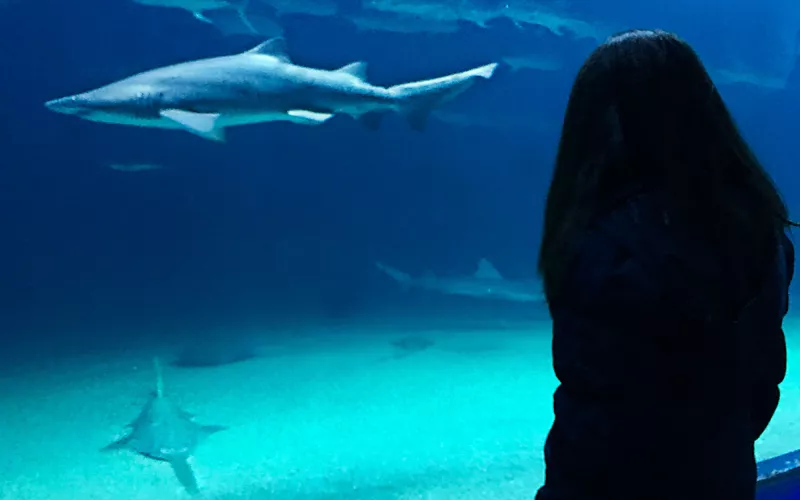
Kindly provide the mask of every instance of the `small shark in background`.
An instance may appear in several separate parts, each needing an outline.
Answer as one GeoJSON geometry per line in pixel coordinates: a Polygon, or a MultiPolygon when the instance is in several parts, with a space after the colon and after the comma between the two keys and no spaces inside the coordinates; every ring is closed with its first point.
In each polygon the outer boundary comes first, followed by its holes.
{"type": "Polygon", "coordinates": [[[362,0],[362,9],[402,15],[407,18],[415,17],[427,20],[435,20],[441,22],[466,22],[485,29],[490,28],[490,22],[501,19],[507,19],[522,30],[527,26],[538,26],[546,29],[556,36],[570,36],[577,39],[586,38],[601,40],[614,31],[606,27],[597,25],[572,16],[567,8],[555,6],[549,7],[540,2],[524,0],[517,1],[511,0],[500,2],[485,2],[469,0],[452,1],[432,0],[362,0]]]}
{"type": "Polygon", "coordinates": [[[336,16],[339,7],[333,0],[131,0],[135,3],[155,7],[183,10],[191,14],[198,20],[214,26],[225,35],[244,35],[259,36],[263,38],[278,36],[282,36],[283,30],[280,24],[281,18],[286,15],[300,14],[309,16],[324,17],[336,16]]]}
{"type": "Polygon", "coordinates": [[[362,12],[351,14],[345,17],[361,32],[380,31],[407,34],[454,34],[462,28],[457,21],[449,20],[428,19],[410,15],[395,14],[374,10],[366,10],[362,12]]]}
{"type": "Polygon", "coordinates": [[[152,163],[113,163],[108,165],[110,169],[121,172],[139,172],[159,170],[163,168],[163,166],[158,164],[152,163]]]}
{"type": "Polygon", "coordinates": [[[274,9],[276,16],[281,17],[286,15],[299,14],[320,17],[327,17],[336,16],[339,10],[339,6],[335,0],[251,0],[251,1],[264,3],[274,9]]]}
{"type": "Polygon", "coordinates": [[[552,56],[543,54],[525,54],[514,56],[504,56],[501,58],[502,62],[509,66],[512,72],[523,70],[558,71],[563,69],[563,63],[558,59],[552,56]]]}
{"type": "Polygon", "coordinates": [[[242,22],[251,30],[254,35],[259,33],[250,22],[246,13],[250,0],[132,0],[136,3],[144,5],[168,8],[181,9],[190,13],[197,19],[205,23],[214,24],[211,20],[206,17],[207,12],[226,9],[230,9],[236,12],[239,16],[242,22]]]}
{"type": "Polygon", "coordinates": [[[181,63],[144,72],[94,90],[45,102],[50,110],[98,122],[170,129],[182,129],[211,140],[223,141],[226,127],[276,121],[286,121],[307,125],[319,125],[338,114],[351,115],[372,130],[377,129],[383,116],[388,112],[402,113],[414,130],[424,130],[428,117],[435,107],[461,94],[479,80],[491,78],[498,64],[492,63],[466,71],[428,80],[383,87],[372,85],[366,81],[366,62],[355,62],[335,70],[316,69],[293,64],[287,54],[285,40],[278,37],[269,40],[243,53],[181,63]]]}
{"type": "Polygon", "coordinates": [[[440,277],[432,275],[427,275],[415,278],[403,272],[379,262],[375,266],[405,288],[418,288],[435,291],[449,295],[458,295],[491,299],[499,299],[517,302],[541,302],[545,300],[540,281],[516,281],[506,280],[487,259],[480,259],[477,270],[472,276],[440,277]]]}

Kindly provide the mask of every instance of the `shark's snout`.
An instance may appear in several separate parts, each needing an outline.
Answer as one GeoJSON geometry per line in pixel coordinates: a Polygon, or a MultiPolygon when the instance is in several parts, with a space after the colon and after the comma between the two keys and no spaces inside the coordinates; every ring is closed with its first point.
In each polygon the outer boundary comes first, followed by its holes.
{"type": "Polygon", "coordinates": [[[55,99],[45,102],[45,107],[52,111],[64,114],[82,115],[89,111],[79,98],[79,96],[69,96],[66,97],[55,99]]]}

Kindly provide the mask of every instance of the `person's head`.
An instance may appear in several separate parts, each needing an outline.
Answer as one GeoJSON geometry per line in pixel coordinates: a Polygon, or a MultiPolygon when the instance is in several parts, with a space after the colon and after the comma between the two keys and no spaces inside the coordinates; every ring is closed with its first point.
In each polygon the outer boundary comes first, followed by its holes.
{"type": "Polygon", "coordinates": [[[539,258],[539,270],[544,279],[546,289],[552,289],[569,270],[567,248],[577,233],[588,228],[597,217],[633,193],[652,191],[663,193],[676,211],[683,211],[699,224],[706,224],[714,238],[730,241],[744,235],[768,238],[788,222],[787,210],[772,181],[740,134],[727,108],[700,59],[690,45],[673,34],[661,31],[635,30],[615,35],[600,46],[588,57],[575,79],[567,106],[553,175],[546,202],[544,231],[539,258]]]}

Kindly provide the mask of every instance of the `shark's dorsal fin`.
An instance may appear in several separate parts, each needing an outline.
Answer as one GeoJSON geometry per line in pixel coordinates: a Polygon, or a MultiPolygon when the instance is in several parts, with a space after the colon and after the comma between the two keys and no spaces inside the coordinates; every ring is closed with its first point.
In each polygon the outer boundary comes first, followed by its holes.
{"type": "Polygon", "coordinates": [[[367,63],[362,61],[357,61],[346,65],[336,70],[337,72],[349,74],[359,79],[359,80],[366,81],[367,71],[367,63]]]}
{"type": "Polygon", "coordinates": [[[502,276],[493,265],[491,262],[484,258],[482,258],[478,263],[478,268],[474,274],[474,278],[483,279],[488,279],[501,280],[504,278],[502,276]]]}
{"type": "Polygon", "coordinates": [[[288,55],[286,40],[282,37],[274,37],[245,52],[245,54],[271,56],[283,62],[289,63],[291,61],[288,55]]]}
{"type": "Polygon", "coordinates": [[[163,398],[163,378],[161,366],[160,361],[158,357],[154,357],[153,360],[154,368],[156,375],[156,398],[163,398]]]}

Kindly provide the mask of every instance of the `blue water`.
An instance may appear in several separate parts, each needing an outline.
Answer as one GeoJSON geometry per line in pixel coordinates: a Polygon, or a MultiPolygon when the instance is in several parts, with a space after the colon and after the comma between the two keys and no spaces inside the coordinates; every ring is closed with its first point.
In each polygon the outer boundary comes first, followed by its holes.
{"type": "MultiPolygon", "coordinates": [[[[316,128],[282,123],[232,128],[224,145],[180,131],[154,130],[94,123],[47,111],[42,102],[97,87],[144,70],[183,61],[241,52],[264,40],[261,36],[227,35],[183,10],[147,6],[127,0],[0,0],[0,95],[1,99],[0,239],[0,356],[7,366],[114,351],[138,343],[166,344],[197,331],[295,324],[347,324],[384,317],[383,325],[416,318],[445,322],[476,317],[483,323],[538,320],[542,312],[529,305],[404,291],[373,266],[382,260],[411,274],[468,275],[481,258],[488,258],[507,279],[533,279],[543,202],[569,88],[579,65],[599,40],[530,24],[519,27],[505,17],[480,26],[467,20],[469,9],[497,7],[496,0],[462,2],[464,16],[454,33],[403,33],[389,30],[359,31],[347,20],[365,11],[360,0],[340,0],[338,15],[289,14],[280,19],[292,59],[299,64],[332,69],[357,60],[367,61],[369,82],[386,85],[445,75],[509,57],[547,56],[558,61],[557,68],[512,70],[503,63],[492,79],[475,86],[444,109],[452,119],[432,119],[426,131],[415,132],[399,117],[388,118],[379,131],[371,131],[345,116],[316,128]],[[159,169],[122,173],[109,165],[150,164],[159,169]]],[[[708,64],[742,130],[779,185],[795,218],[800,211],[800,178],[797,174],[797,132],[800,128],[800,73],[794,70],[800,6],[790,0],[671,2],[656,7],[644,2],[576,0],[538,3],[605,33],[633,27],[655,27],[675,31],[689,40],[708,64]]],[[[430,16],[449,2],[409,0],[409,4],[427,6],[430,16]]],[[[533,1],[502,2],[520,10],[535,11],[533,1]]]]}

